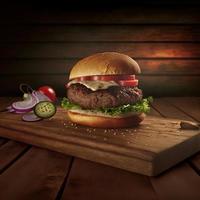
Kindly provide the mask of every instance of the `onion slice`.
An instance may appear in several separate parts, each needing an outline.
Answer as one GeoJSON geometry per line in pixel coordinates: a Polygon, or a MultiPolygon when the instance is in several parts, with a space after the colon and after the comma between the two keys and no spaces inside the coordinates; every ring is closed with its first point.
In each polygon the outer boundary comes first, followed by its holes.
{"type": "Polygon", "coordinates": [[[8,110],[12,109],[12,106],[9,106],[5,108],[8,110]]]}
{"type": "Polygon", "coordinates": [[[26,111],[15,111],[17,110],[13,111],[13,113],[18,114],[24,114],[28,112],[26,111]]]}
{"type": "Polygon", "coordinates": [[[16,111],[14,110],[16,109],[10,108],[6,110],[11,113],[16,111]]]}
{"type": "Polygon", "coordinates": [[[26,113],[26,111],[20,111],[16,110],[11,106],[9,106],[5,109],[7,109],[7,111],[11,113],[22,114],[26,113]]]}
{"type": "Polygon", "coordinates": [[[39,91],[33,91],[32,94],[34,97],[35,98],[37,99],[37,103],[41,101],[51,101],[51,99],[41,92],[39,91]]]}
{"type": "Polygon", "coordinates": [[[37,104],[37,100],[32,94],[28,94],[27,98],[25,100],[21,101],[19,101],[12,103],[12,107],[15,111],[20,112],[27,112],[31,110],[32,110],[33,107],[37,104]]]}
{"type": "Polygon", "coordinates": [[[28,122],[33,122],[43,120],[37,116],[32,112],[28,112],[30,113],[26,113],[26,114],[22,116],[22,120],[28,122]]]}

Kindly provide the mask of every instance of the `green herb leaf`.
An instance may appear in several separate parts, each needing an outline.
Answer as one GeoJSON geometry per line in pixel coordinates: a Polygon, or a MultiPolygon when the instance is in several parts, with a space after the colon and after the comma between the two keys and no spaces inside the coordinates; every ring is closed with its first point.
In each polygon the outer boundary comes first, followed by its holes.
{"type": "MultiPolygon", "coordinates": [[[[148,113],[150,110],[150,103],[153,102],[153,98],[152,97],[148,97],[148,98],[143,99],[135,104],[129,104],[117,107],[109,108],[103,108],[95,110],[93,111],[97,112],[96,111],[109,115],[116,115],[125,114],[129,112],[146,113],[148,113]]],[[[61,106],[66,109],[80,109],[85,110],[79,106],[79,105],[71,103],[68,99],[64,97],[61,103],[61,106]]],[[[92,111],[91,109],[90,111],[92,111]]]]}
{"type": "Polygon", "coordinates": [[[70,102],[69,101],[66,97],[64,97],[61,102],[61,107],[65,108],[66,109],[81,109],[81,107],[79,105],[75,104],[74,104],[70,102]]]}

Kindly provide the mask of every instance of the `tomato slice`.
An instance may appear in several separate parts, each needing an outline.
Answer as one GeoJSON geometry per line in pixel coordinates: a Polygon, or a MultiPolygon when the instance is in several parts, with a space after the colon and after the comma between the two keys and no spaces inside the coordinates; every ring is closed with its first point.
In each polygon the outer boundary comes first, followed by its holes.
{"type": "Polygon", "coordinates": [[[135,79],[135,75],[93,75],[91,76],[85,76],[76,78],[73,80],[84,81],[94,81],[98,80],[103,81],[109,81],[124,80],[133,80],[135,79]]]}
{"type": "Polygon", "coordinates": [[[72,80],[83,81],[92,81],[93,80],[92,76],[82,76],[84,77],[80,77],[72,79],[72,80]]]}
{"type": "Polygon", "coordinates": [[[138,85],[138,80],[136,79],[132,80],[119,80],[118,83],[122,86],[129,86],[134,87],[138,85]]]}

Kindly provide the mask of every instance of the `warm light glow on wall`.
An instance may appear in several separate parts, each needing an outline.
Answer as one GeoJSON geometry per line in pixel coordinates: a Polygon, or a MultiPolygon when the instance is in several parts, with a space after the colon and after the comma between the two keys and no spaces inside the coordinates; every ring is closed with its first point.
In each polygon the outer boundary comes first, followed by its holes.
{"type": "Polygon", "coordinates": [[[168,57],[166,58],[173,57],[177,57],[177,55],[180,55],[180,52],[175,51],[171,49],[169,50],[164,50],[159,52],[155,52],[154,55],[156,57],[162,57],[160,58],[164,57],[168,57]]]}

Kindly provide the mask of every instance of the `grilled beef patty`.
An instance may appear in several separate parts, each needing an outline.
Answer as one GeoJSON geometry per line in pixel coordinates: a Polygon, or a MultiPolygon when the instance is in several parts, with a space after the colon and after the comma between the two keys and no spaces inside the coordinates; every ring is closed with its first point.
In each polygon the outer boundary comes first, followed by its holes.
{"type": "Polygon", "coordinates": [[[80,105],[82,108],[89,109],[108,108],[112,107],[116,107],[127,104],[133,104],[142,99],[142,91],[136,87],[122,86],[114,86],[107,88],[109,89],[105,89],[94,91],[81,84],[77,83],[76,84],[72,84],[67,90],[67,96],[70,102],[80,105]]]}

